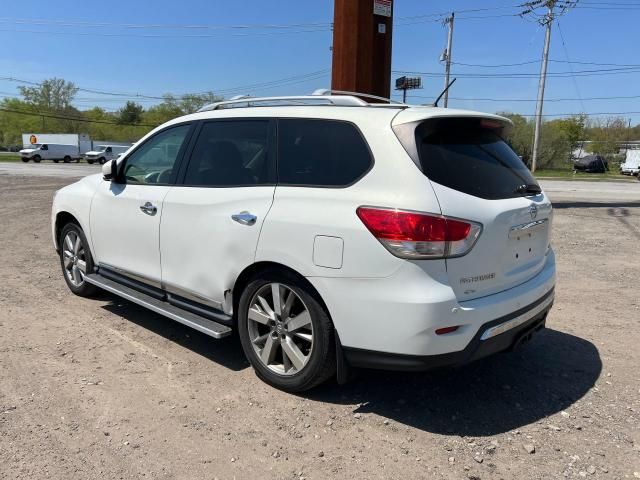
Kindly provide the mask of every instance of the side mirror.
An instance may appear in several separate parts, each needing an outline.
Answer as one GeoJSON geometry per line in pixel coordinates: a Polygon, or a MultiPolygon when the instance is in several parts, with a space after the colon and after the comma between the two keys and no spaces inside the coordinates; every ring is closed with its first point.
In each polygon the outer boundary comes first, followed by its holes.
{"type": "Polygon", "coordinates": [[[104,180],[114,181],[117,176],[117,162],[114,160],[109,160],[102,165],[102,174],[104,180]]]}

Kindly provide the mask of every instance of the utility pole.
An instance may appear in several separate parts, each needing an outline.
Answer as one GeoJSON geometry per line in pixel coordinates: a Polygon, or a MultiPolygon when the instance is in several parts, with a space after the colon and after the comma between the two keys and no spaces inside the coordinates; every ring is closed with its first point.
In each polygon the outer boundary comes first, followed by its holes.
{"type": "Polygon", "coordinates": [[[545,39],[539,84],[538,94],[536,108],[534,139],[532,153],[531,172],[535,172],[537,163],[542,118],[544,95],[549,51],[552,25],[554,19],[553,10],[556,0],[552,0],[547,3],[548,11],[545,21],[546,27],[545,39]]]}
{"type": "Polygon", "coordinates": [[[393,15],[393,0],[334,0],[334,17],[332,63],[332,89],[372,94],[386,98],[390,98],[393,15]]]}
{"type": "MultiPolygon", "coordinates": [[[[452,50],[452,42],[454,22],[455,13],[453,11],[450,16],[444,21],[448,26],[448,35],[447,46],[445,54],[446,65],[445,82],[445,88],[449,85],[450,71],[451,66],[452,50]]],[[[443,106],[448,109],[448,89],[445,93],[443,106]]]]}

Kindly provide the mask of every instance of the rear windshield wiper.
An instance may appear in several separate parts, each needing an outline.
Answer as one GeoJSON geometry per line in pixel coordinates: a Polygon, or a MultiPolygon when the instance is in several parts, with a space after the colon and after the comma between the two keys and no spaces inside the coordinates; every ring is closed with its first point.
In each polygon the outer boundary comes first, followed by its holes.
{"type": "Polygon", "coordinates": [[[520,194],[540,194],[542,191],[539,185],[535,184],[522,184],[516,188],[515,193],[520,194]]]}

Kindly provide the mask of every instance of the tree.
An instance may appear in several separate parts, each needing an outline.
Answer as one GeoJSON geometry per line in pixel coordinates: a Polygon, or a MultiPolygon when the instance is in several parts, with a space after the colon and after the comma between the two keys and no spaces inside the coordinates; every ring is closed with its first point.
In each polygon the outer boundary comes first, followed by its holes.
{"type": "Polygon", "coordinates": [[[533,127],[533,123],[529,121],[523,115],[501,112],[503,113],[497,113],[508,118],[513,122],[513,127],[508,134],[506,139],[507,141],[517,154],[521,156],[525,163],[529,164],[532,151],[533,127]]]}
{"type": "Polygon", "coordinates": [[[68,82],[63,79],[57,78],[54,78],[45,80],[37,86],[30,87],[20,86],[18,88],[26,103],[42,108],[55,111],[65,111],[71,109],[71,103],[79,89],[73,82],[68,82]]]}
{"type": "Polygon", "coordinates": [[[208,104],[223,100],[222,97],[217,96],[212,92],[206,92],[199,94],[189,94],[183,95],[180,99],[179,106],[184,114],[194,113],[202,107],[208,104]]]}
{"type": "Polygon", "coordinates": [[[126,124],[131,125],[136,124],[141,122],[144,110],[143,106],[132,101],[127,101],[124,107],[118,110],[117,117],[117,122],[120,124],[126,124]]]}

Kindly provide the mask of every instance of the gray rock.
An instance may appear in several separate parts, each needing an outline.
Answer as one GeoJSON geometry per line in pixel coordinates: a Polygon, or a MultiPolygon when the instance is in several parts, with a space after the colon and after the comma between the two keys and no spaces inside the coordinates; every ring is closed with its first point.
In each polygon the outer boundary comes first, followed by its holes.
{"type": "Polygon", "coordinates": [[[536,449],[534,445],[532,444],[523,444],[523,447],[526,452],[530,454],[534,454],[536,451],[536,449]]]}

